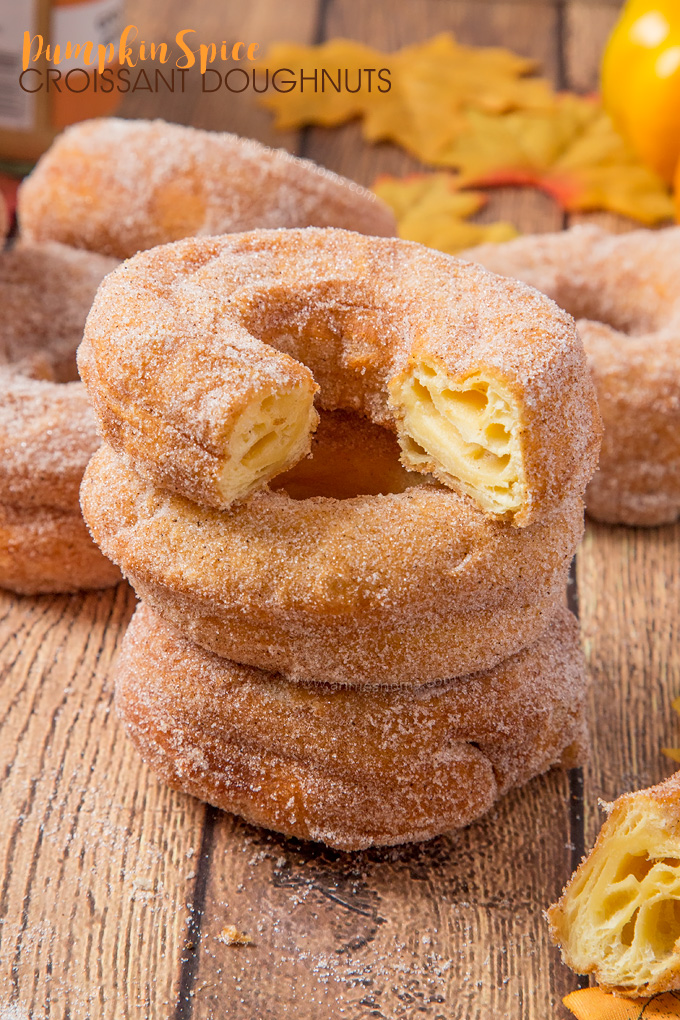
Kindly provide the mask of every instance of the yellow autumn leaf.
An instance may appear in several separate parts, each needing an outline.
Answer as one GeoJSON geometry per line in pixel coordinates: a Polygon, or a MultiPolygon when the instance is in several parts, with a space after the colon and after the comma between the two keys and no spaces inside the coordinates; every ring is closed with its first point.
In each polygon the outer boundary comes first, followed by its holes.
{"type": "Polygon", "coordinates": [[[367,75],[363,74],[363,88],[357,88],[359,71],[369,68],[378,69],[386,66],[384,54],[372,48],[353,41],[338,38],[318,46],[308,46],[292,43],[278,43],[271,46],[261,64],[273,74],[278,68],[277,87],[281,91],[271,88],[260,102],[275,114],[275,123],[278,128],[287,130],[311,124],[334,126],[363,114],[366,103],[379,98],[377,73],[371,73],[371,89],[369,93],[367,75]],[[300,82],[301,73],[307,77],[307,81],[300,82]]]}
{"type": "Polygon", "coordinates": [[[468,117],[468,128],[442,156],[441,164],[460,168],[462,186],[530,185],[547,192],[567,211],[587,211],[603,209],[630,217],[650,226],[672,218],[673,206],[667,187],[655,173],[642,165],[615,130],[608,116],[596,101],[567,94],[557,97],[553,111],[517,111],[497,118],[471,111],[468,117]]]}
{"type": "MultiPolygon", "coordinates": [[[[348,40],[336,39],[315,48],[283,44],[273,47],[266,62],[269,69],[286,67],[292,90],[285,93],[269,92],[262,101],[276,113],[278,126],[288,128],[314,123],[333,125],[361,116],[364,137],[370,141],[393,140],[428,165],[461,171],[459,186],[485,187],[506,185],[533,186],[550,194],[565,211],[609,210],[651,225],[673,218],[672,199],[663,181],[641,163],[618,134],[597,100],[569,93],[555,94],[544,80],[530,76],[536,64],[506,50],[463,46],[448,32],[390,55],[348,40]],[[299,88],[300,74],[315,77],[316,87],[299,88]]],[[[448,240],[441,227],[439,245],[448,250],[459,242],[461,216],[454,234],[448,240]]],[[[421,219],[409,231],[431,234],[421,219]]]]}
{"type": "Polygon", "coordinates": [[[451,254],[484,242],[500,242],[512,239],[518,232],[512,224],[504,222],[485,224],[467,222],[468,218],[481,209],[486,202],[485,196],[475,192],[458,190],[455,178],[449,173],[417,174],[404,178],[384,176],[377,180],[372,189],[393,209],[398,222],[399,236],[451,254]]]}
{"type": "Polygon", "coordinates": [[[551,89],[544,80],[526,76],[537,69],[534,62],[501,48],[467,47],[459,44],[451,33],[443,33],[427,41],[388,54],[349,40],[336,39],[312,48],[289,43],[273,45],[262,63],[273,73],[277,67],[292,71],[287,80],[299,82],[303,72],[309,81],[287,92],[269,91],[261,102],[275,113],[277,127],[290,128],[311,124],[334,125],[361,115],[364,136],[368,141],[393,140],[425,162],[435,162],[439,153],[467,127],[466,110],[475,109],[495,114],[514,109],[540,109],[551,103],[551,89]]]}

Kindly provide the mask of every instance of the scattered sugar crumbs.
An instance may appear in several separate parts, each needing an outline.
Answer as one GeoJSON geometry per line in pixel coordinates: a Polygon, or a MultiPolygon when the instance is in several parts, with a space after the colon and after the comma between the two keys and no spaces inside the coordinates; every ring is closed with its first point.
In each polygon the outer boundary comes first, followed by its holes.
{"type": "Polygon", "coordinates": [[[251,936],[238,930],[234,925],[226,925],[216,937],[216,940],[221,942],[229,946],[242,946],[252,944],[253,941],[251,936]]]}

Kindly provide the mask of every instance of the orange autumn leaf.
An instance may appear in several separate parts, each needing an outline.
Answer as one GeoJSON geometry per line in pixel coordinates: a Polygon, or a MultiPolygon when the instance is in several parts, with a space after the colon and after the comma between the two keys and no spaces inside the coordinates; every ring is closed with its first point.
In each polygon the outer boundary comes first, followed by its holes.
{"type": "Polygon", "coordinates": [[[557,97],[552,111],[518,111],[496,118],[477,113],[468,114],[469,128],[442,156],[441,164],[460,168],[461,184],[467,186],[530,185],[547,192],[567,211],[608,210],[652,225],[671,218],[673,211],[672,201],[667,188],[656,174],[642,165],[615,130],[608,116],[595,100],[567,94],[557,97]]]}
{"type": "Polygon", "coordinates": [[[512,239],[518,232],[512,224],[505,222],[482,224],[468,222],[468,218],[481,209],[486,202],[485,196],[473,191],[460,191],[453,176],[446,173],[431,174],[415,174],[405,178],[385,176],[378,178],[372,189],[392,208],[397,219],[400,237],[452,254],[472,246],[486,242],[500,242],[512,239]]]}
{"type": "Polygon", "coordinates": [[[292,72],[288,80],[316,74],[317,89],[312,82],[288,92],[269,91],[261,102],[275,113],[277,127],[289,129],[309,124],[334,125],[361,116],[364,137],[370,141],[393,140],[425,162],[436,162],[441,152],[467,128],[466,112],[471,109],[496,114],[515,109],[542,109],[551,103],[551,88],[541,79],[526,76],[536,70],[536,63],[504,49],[461,46],[451,33],[443,33],[427,41],[388,54],[349,40],[335,39],[321,45],[308,47],[292,44],[273,45],[262,63],[272,70],[284,67],[292,72]],[[356,93],[347,91],[358,87],[360,71],[363,85],[356,93]],[[378,79],[379,70],[386,69],[390,74],[378,79]]]}
{"type": "Polygon", "coordinates": [[[607,993],[596,986],[572,992],[563,999],[564,1004],[576,1016],[577,1020],[641,1020],[678,1020],[680,1016],[680,994],[676,992],[668,992],[645,999],[633,998],[625,998],[607,993]]]}

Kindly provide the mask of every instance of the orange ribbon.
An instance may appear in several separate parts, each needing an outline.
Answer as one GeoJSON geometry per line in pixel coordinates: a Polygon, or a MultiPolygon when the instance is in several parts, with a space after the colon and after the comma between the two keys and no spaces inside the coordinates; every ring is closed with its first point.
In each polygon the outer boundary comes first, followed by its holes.
{"type": "Polygon", "coordinates": [[[573,991],[563,999],[565,1006],[580,1020],[678,1020],[680,1016],[680,992],[673,991],[642,999],[630,999],[609,994],[596,987],[573,991]]]}

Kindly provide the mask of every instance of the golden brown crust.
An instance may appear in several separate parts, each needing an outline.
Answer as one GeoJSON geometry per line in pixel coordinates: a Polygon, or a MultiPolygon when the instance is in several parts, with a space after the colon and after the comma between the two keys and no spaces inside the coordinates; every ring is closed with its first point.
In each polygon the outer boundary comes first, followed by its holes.
{"type": "Polygon", "coordinates": [[[115,675],[117,709],[140,753],[166,782],[250,821],[300,838],[319,840],[343,850],[422,840],[465,825],[489,809],[498,797],[554,765],[570,767],[582,759],[586,737],[584,707],[586,680],[575,619],[563,608],[542,639],[492,671],[405,693],[397,689],[353,689],[288,683],[281,677],[228,662],[198,648],[142,605],[134,616],[122,648],[115,675]]]}
{"type": "MultiPolygon", "coordinates": [[[[135,256],[107,279],[90,313],[78,363],[105,438],[154,483],[211,506],[229,506],[219,486],[236,422],[246,409],[272,394],[295,390],[310,399],[318,382],[321,407],[355,410],[400,433],[403,449],[408,438],[404,408],[394,397],[397,385],[420,361],[444,366],[451,387],[481,375],[498,386],[517,409],[518,440],[523,464],[522,499],[512,521],[521,526],[548,517],[565,498],[581,494],[595,467],[599,442],[599,418],[584,353],[571,320],[535,292],[422,246],[394,239],[368,238],[339,230],[268,231],[181,242],[135,256]]],[[[421,467],[455,486],[430,460],[421,467]]]]}
{"type": "Polygon", "coordinates": [[[592,973],[603,989],[628,997],[651,996],[680,987],[680,771],[667,780],[650,788],[621,796],[612,804],[606,805],[608,816],[591,851],[570,879],[559,901],[551,906],[547,913],[552,940],[560,947],[565,963],[579,973],[592,973]]]}
{"type": "Polygon", "coordinates": [[[527,237],[499,246],[487,245],[469,251],[466,256],[496,272],[522,280],[540,289],[575,316],[589,359],[605,429],[598,468],[586,491],[586,508],[591,517],[610,523],[651,526],[674,521],[680,514],[680,377],[678,355],[680,343],[680,227],[657,231],[644,230],[613,236],[591,225],[556,234],[527,237]]]}
{"type": "Polygon", "coordinates": [[[76,377],[75,354],[94,293],[103,276],[118,264],[110,258],[72,250],[53,243],[40,245],[22,244],[0,255],[0,399],[0,586],[22,593],[74,591],[79,588],[104,587],[120,581],[120,574],[102,555],[90,539],[79,512],[78,490],[87,461],[99,444],[94,419],[82,383],[65,381],[76,377]]]}
{"type": "Polygon", "coordinates": [[[376,235],[393,236],[397,227],[390,209],[367,190],[312,163],[231,134],[204,131],[160,121],[101,119],[76,124],[60,135],[19,191],[19,219],[23,236],[36,240],[53,240],[126,259],[138,251],[190,236],[230,233],[262,227],[334,226],[376,235]]]}
{"type": "Polygon", "coordinates": [[[226,512],[206,508],[148,485],[105,444],[92,459],[83,482],[80,505],[95,540],[155,610],[198,643],[226,657],[295,678],[351,684],[415,684],[490,667],[538,638],[562,602],[568,567],[584,526],[581,500],[565,501],[549,521],[518,530],[488,517],[468,499],[398,468],[394,438],[364,420],[332,417],[330,438],[322,417],[318,454],[282,480],[307,495],[319,479],[327,493],[329,466],[338,476],[339,495],[360,491],[370,465],[378,483],[372,491],[385,493],[338,499],[327,496],[293,500],[285,490],[264,489],[226,512]],[[344,473],[338,451],[352,432],[344,473]]]}

